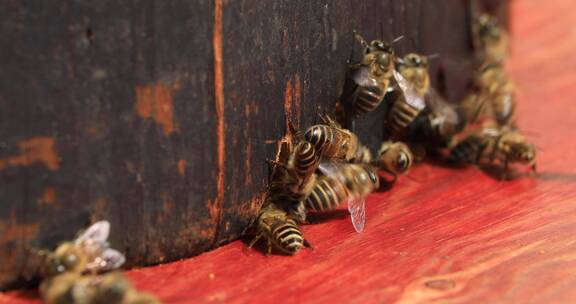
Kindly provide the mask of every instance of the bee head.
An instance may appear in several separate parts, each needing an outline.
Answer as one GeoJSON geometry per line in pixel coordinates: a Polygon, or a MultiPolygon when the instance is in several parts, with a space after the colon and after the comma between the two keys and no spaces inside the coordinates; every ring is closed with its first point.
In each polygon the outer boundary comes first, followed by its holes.
{"type": "Polygon", "coordinates": [[[499,39],[500,37],[500,29],[498,25],[497,20],[493,17],[487,14],[484,14],[478,18],[478,32],[481,37],[489,38],[494,39],[499,39]]]}
{"type": "Polygon", "coordinates": [[[535,159],[536,155],[534,146],[529,144],[519,143],[515,145],[510,149],[514,152],[513,158],[522,163],[532,163],[535,159]]]}
{"type": "Polygon", "coordinates": [[[400,63],[403,65],[411,67],[427,67],[428,65],[428,59],[424,56],[413,53],[412,53],[405,55],[403,59],[400,63]]]}
{"type": "Polygon", "coordinates": [[[369,45],[367,49],[367,53],[376,52],[384,52],[390,54],[394,54],[393,50],[392,45],[381,40],[372,40],[369,45]]]}
{"type": "Polygon", "coordinates": [[[80,252],[74,244],[70,243],[62,243],[52,254],[48,255],[47,260],[48,271],[52,274],[58,274],[69,271],[77,270],[81,264],[82,257],[80,252]]]}

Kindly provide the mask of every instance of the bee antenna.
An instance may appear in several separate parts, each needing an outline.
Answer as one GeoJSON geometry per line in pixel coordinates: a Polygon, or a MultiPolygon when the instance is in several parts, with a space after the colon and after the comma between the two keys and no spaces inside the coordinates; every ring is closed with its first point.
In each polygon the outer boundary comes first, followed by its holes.
{"type": "Polygon", "coordinates": [[[384,37],[383,23],[381,20],[379,24],[380,30],[380,39],[382,39],[383,41],[384,37]]]}
{"type": "Polygon", "coordinates": [[[404,40],[404,35],[401,35],[399,36],[392,41],[392,44],[394,44],[402,40],[403,38],[404,40]]]}
{"type": "Polygon", "coordinates": [[[436,53],[435,53],[425,56],[429,59],[433,59],[441,57],[440,56],[440,54],[436,53]]]}
{"type": "Polygon", "coordinates": [[[369,46],[369,45],[365,39],[355,30],[353,30],[353,34],[356,40],[361,44],[363,48],[367,49],[369,46]]]}

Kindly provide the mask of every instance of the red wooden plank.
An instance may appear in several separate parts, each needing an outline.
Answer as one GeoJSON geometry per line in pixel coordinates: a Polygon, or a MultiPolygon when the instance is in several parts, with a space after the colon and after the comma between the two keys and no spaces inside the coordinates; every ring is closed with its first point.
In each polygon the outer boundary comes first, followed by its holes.
{"type": "MultiPolygon", "coordinates": [[[[243,242],[236,242],[193,259],[127,272],[138,287],[152,292],[167,303],[212,302],[243,303],[299,302],[326,303],[340,302],[355,303],[389,302],[410,303],[434,302],[471,303],[502,302],[567,303],[576,301],[576,168],[576,143],[573,139],[576,122],[576,107],[572,101],[576,87],[576,56],[576,36],[573,25],[576,15],[576,4],[569,0],[551,0],[547,1],[517,0],[512,3],[513,56],[510,62],[510,69],[519,87],[521,128],[540,134],[532,139],[544,149],[539,156],[540,178],[501,182],[476,169],[456,170],[430,165],[421,165],[410,173],[417,181],[404,178],[390,192],[373,195],[369,199],[367,228],[363,234],[356,234],[344,213],[337,213],[330,220],[303,228],[306,236],[314,246],[315,250],[304,250],[294,257],[274,256],[267,257],[258,252],[245,250],[243,242]]],[[[34,303],[29,299],[14,298],[17,292],[0,295],[0,303],[34,303]]]]}

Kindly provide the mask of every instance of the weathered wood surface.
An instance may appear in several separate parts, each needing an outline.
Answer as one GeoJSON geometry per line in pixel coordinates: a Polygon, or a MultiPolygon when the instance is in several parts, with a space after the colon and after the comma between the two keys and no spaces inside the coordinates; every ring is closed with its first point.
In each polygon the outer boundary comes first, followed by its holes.
{"type": "MultiPolygon", "coordinates": [[[[351,29],[358,29],[367,39],[378,38],[382,22],[385,39],[406,36],[397,46],[399,52],[439,53],[442,57],[431,64],[434,79],[453,102],[464,95],[470,70],[469,2],[460,0],[360,1],[168,1],[136,0],[128,2],[106,1],[8,1],[0,4],[0,207],[0,289],[19,278],[33,275],[34,263],[26,254],[28,248],[54,247],[60,240],[71,238],[77,230],[100,218],[112,221],[112,243],[127,254],[128,266],[153,264],[191,256],[237,238],[257,214],[268,172],[263,160],[274,157],[275,141],[284,134],[287,117],[302,128],[317,121],[317,111],[332,111],[343,82],[345,62],[352,48],[351,29]]],[[[374,148],[382,135],[377,112],[359,126],[363,139],[374,148]]],[[[499,8],[490,0],[488,9],[499,8]]]]}

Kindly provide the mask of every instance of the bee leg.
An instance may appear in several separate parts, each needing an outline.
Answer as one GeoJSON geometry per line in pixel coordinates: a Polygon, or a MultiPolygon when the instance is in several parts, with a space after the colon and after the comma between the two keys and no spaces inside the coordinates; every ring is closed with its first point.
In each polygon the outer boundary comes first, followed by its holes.
{"type": "Polygon", "coordinates": [[[533,163],[531,167],[531,171],[533,176],[537,176],[537,174],[538,176],[537,167],[536,163],[533,163]]]}
{"type": "Polygon", "coordinates": [[[504,161],[503,170],[501,177],[501,180],[506,180],[508,177],[508,173],[509,167],[508,158],[506,157],[504,161]]]}
{"type": "Polygon", "coordinates": [[[290,134],[291,134],[296,138],[298,142],[302,141],[304,138],[302,134],[294,125],[291,119],[289,117],[288,119],[288,126],[290,134]]]}
{"type": "Polygon", "coordinates": [[[267,242],[267,249],[266,256],[270,256],[272,253],[272,243],[270,239],[268,239],[267,242]]]}
{"type": "Polygon", "coordinates": [[[261,233],[257,235],[250,243],[248,247],[248,248],[252,248],[258,240],[259,240],[263,237],[263,233],[261,233]]]}

